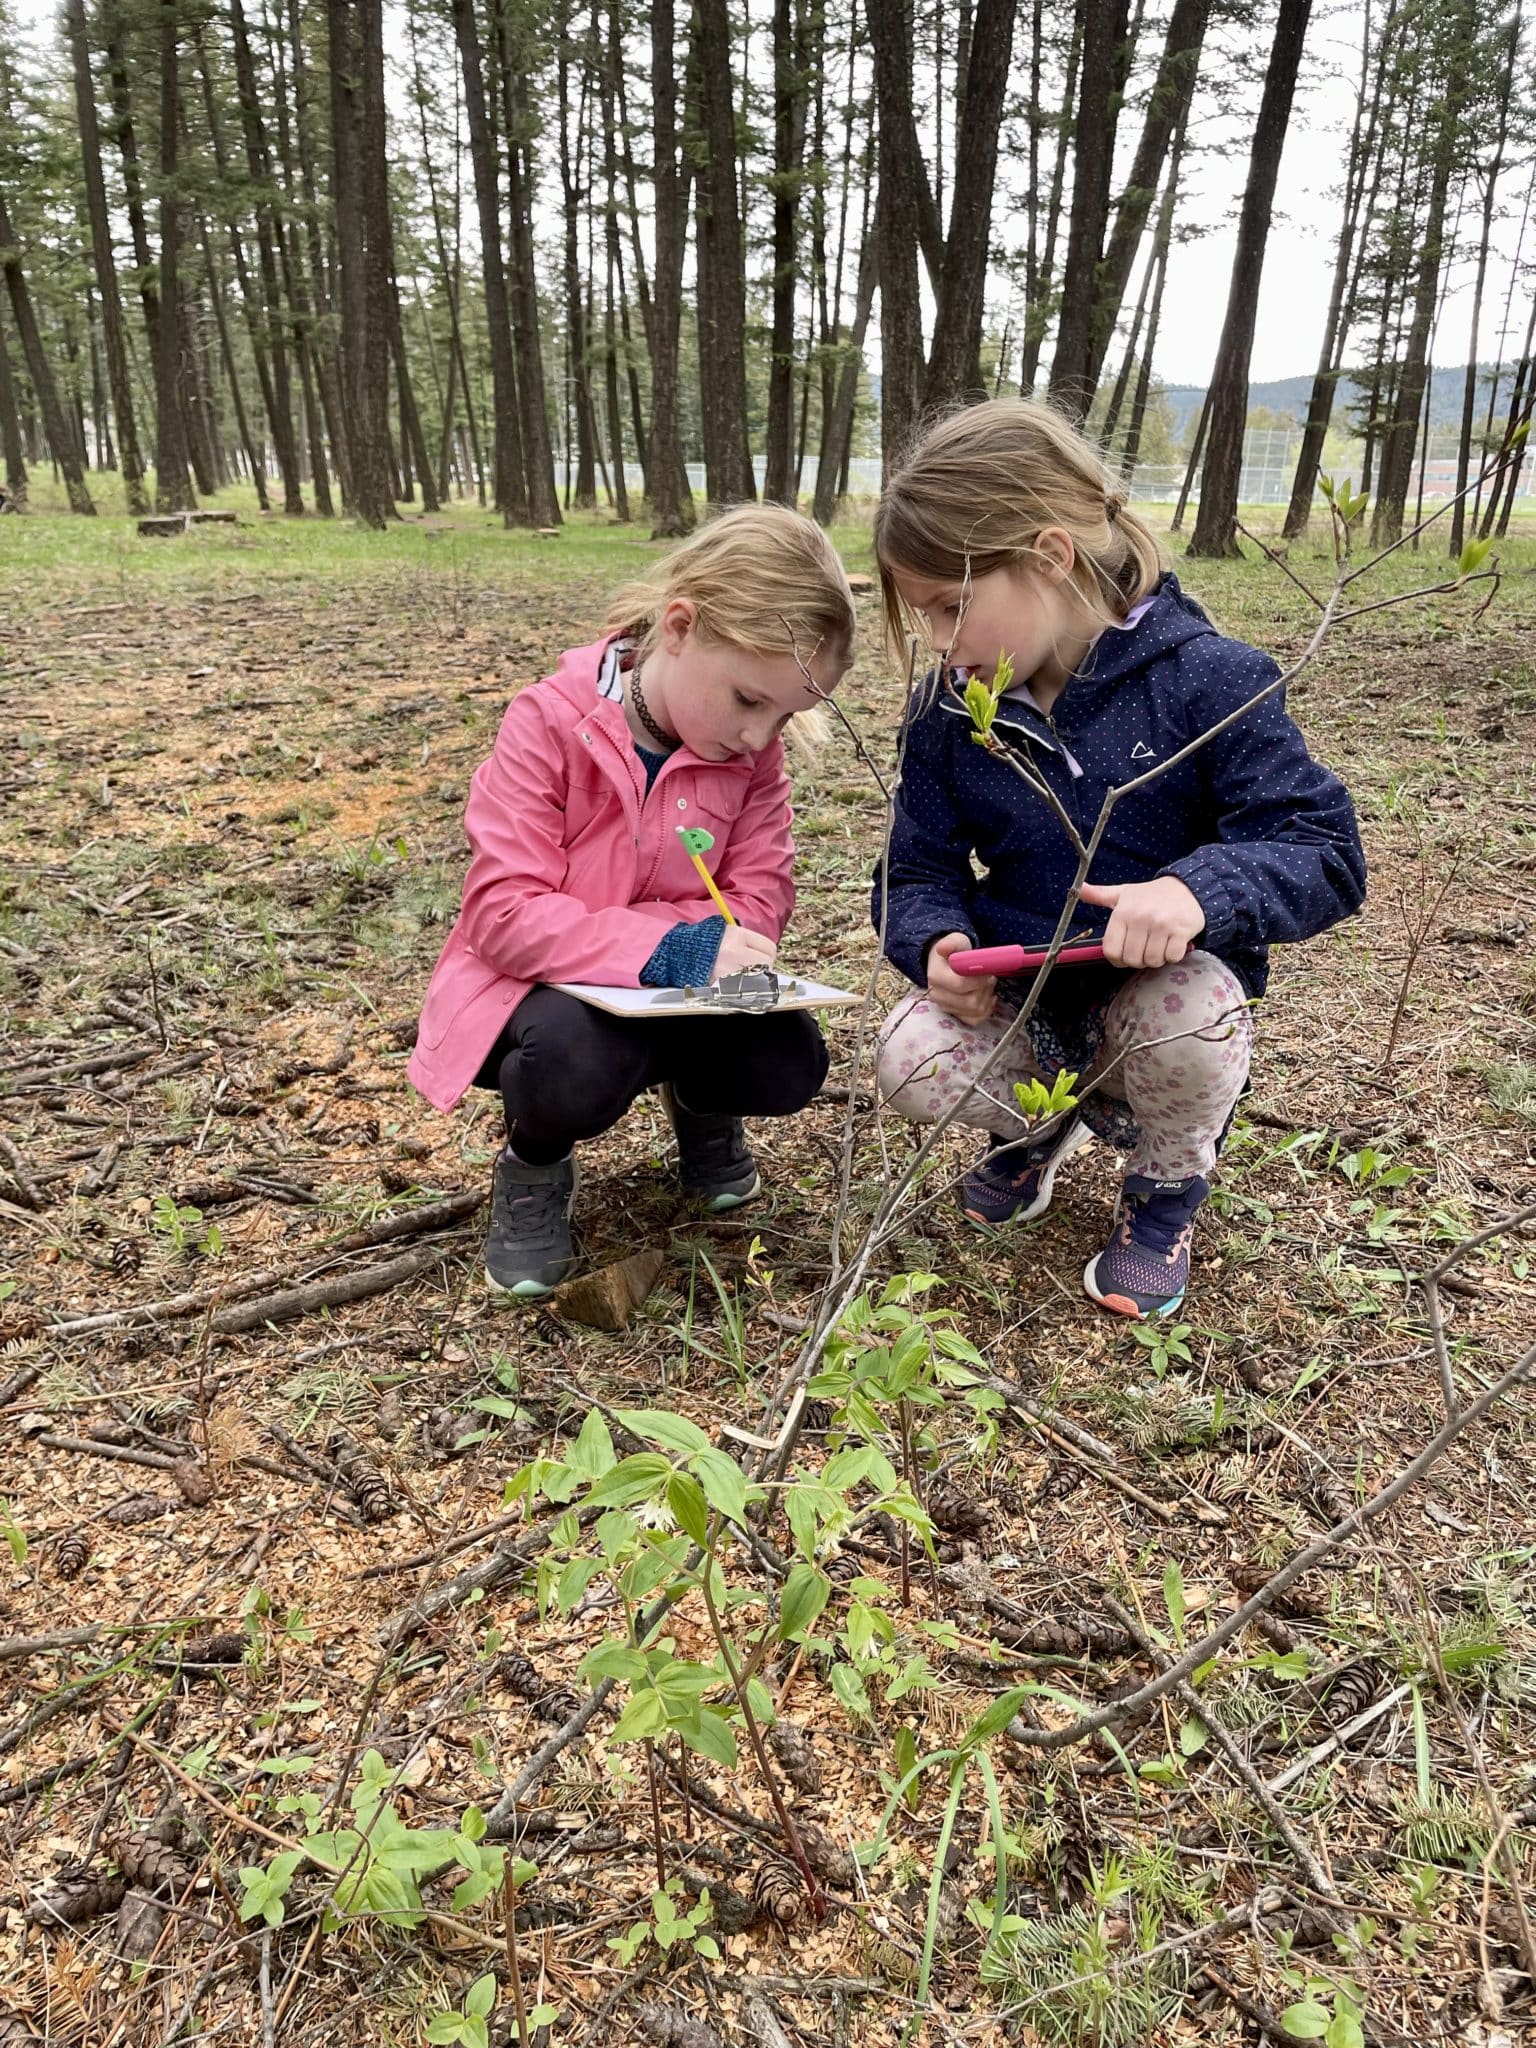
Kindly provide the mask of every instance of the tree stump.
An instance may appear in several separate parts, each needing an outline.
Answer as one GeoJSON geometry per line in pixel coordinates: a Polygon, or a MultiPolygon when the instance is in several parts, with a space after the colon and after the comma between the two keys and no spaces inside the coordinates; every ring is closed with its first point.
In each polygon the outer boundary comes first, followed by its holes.
{"type": "Polygon", "coordinates": [[[626,1328],[635,1310],[646,1298],[657,1281],[665,1261],[663,1252],[652,1247],[593,1272],[564,1282],[550,1299],[550,1308],[561,1318],[601,1330],[616,1331],[626,1328]]]}

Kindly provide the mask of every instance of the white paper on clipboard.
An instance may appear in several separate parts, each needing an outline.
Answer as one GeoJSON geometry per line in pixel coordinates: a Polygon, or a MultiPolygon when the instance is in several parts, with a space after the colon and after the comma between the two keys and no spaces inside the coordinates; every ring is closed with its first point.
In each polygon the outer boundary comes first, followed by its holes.
{"type": "MultiPolygon", "coordinates": [[[[678,994],[674,1001],[659,1000],[665,992],[649,987],[625,987],[564,982],[553,987],[601,1010],[630,1019],[653,1019],[673,1017],[705,1017],[726,1018],[750,1013],[678,994]]],[[[779,996],[772,1007],[777,1011],[848,1007],[861,1003],[863,997],[810,979],[781,975],[779,996]],[[786,985],[791,979],[795,983],[792,990],[786,985]]]]}

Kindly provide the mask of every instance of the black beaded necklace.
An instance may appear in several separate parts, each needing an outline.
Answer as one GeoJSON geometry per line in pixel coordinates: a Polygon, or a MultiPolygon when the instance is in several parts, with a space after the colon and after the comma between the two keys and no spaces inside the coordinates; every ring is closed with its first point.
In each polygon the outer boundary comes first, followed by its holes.
{"type": "Polygon", "coordinates": [[[663,752],[674,750],[680,743],[676,735],[668,733],[657,722],[649,710],[641,686],[640,678],[643,664],[637,662],[629,675],[631,698],[638,716],[649,734],[657,741],[663,752]]]}

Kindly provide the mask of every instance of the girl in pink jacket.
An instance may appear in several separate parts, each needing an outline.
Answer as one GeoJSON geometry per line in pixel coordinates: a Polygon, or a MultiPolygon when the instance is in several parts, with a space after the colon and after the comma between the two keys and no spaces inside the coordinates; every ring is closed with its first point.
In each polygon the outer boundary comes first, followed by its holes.
{"type": "Polygon", "coordinates": [[[791,815],[781,736],[790,719],[833,691],[851,660],[855,616],[846,576],[830,540],[810,521],[782,507],[754,504],[721,515],[678,548],[651,579],[617,593],[604,639],[561,655],[555,673],[512,699],[490,756],[474,774],[465,818],[471,853],[460,912],[428,987],[409,1078],[437,1108],[452,1109],[472,1084],[501,1090],[508,1140],[496,1163],[485,1262],[491,1287],[525,1297],[546,1294],[573,1266],[570,1214],[577,1184],[573,1146],[612,1127],[642,1090],[660,1086],[675,1128],[683,1190],[716,1212],[749,1200],[761,1185],[740,1118],[792,1114],[807,1105],[826,1076],[827,1050],[809,1013],[641,1020],[607,1014],[550,985],[565,982],[672,988],[771,963],[793,905],[791,815]],[[714,837],[709,864],[738,924],[718,915],[676,831],[701,826],[714,837]]]}

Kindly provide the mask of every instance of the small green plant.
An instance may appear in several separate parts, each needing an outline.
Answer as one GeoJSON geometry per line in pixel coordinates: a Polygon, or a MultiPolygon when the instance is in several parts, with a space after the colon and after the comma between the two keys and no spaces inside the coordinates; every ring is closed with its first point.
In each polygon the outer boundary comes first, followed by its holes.
{"type": "Polygon", "coordinates": [[[1297,2041],[1321,2041],[1325,2048],[1364,2048],[1364,2000],[1360,1988],[1352,1977],[1329,1978],[1288,1968],[1282,1973],[1287,1983],[1303,1995],[1278,2015],[1282,2029],[1297,2041]]]}
{"type": "Polygon", "coordinates": [[[18,1568],[25,1563],[28,1553],[28,1540],[23,1530],[14,1518],[8,1501],[0,1501],[0,1529],[11,1552],[15,1564],[18,1568]]]}
{"type": "Polygon", "coordinates": [[[194,1206],[178,1204],[171,1194],[162,1193],[154,1198],[151,1209],[151,1226],[165,1237],[176,1254],[183,1257],[193,1250],[207,1256],[217,1256],[223,1249],[222,1236],[215,1225],[205,1225],[201,1210],[194,1206]]]}
{"type": "Polygon", "coordinates": [[[714,1936],[704,1931],[714,1915],[709,1890],[704,1888],[693,1908],[680,1912],[677,1901],[682,1891],[682,1880],[675,1876],[651,1893],[651,1918],[634,1922],[626,1933],[609,1938],[606,1945],[616,1951],[625,1968],[632,1966],[642,1946],[651,1941],[665,1954],[679,1947],[710,1960],[719,1960],[720,1950],[714,1936]]]}
{"type": "Polygon", "coordinates": [[[429,2043],[440,2044],[460,2043],[463,2048],[488,2048],[488,2020],[496,2001],[496,1978],[489,1972],[473,1982],[466,1993],[461,2008],[448,2008],[433,2015],[426,2026],[425,2037],[429,2043]]]}
{"type": "Polygon", "coordinates": [[[1188,1340],[1192,1333],[1192,1326],[1179,1324],[1167,1328],[1147,1322],[1137,1322],[1130,1325],[1130,1338],[1147,1354],[1147,1361],[1156,1378],[1162,1380],[1173,1366],[1193,1364],[1193,1359],[1188,1340]]]}
{"type": "Polygon", "coordinates": [[[1012,683],[1014,671],[1012,658],[1001,650],[991,683],[973,675],[968,679],[965,691],[965,702],[973,723],[973,740],[984,746],[990,744],[993,726],[1000,701],[1012,683]]]}
{"type": "Polygon", "coordinates": [[[1077,1106],[1079,1098],[1075,1091],[1078,1075],[1075,1071],[1062,1070],[1055,1075],[1049,1088],[1038,1078],[1014,1083],[1014,1094],[1020,1112],[1028,1122],[1032,1131],[1045,1122],[1066,1114],[1077,1106]]]}

